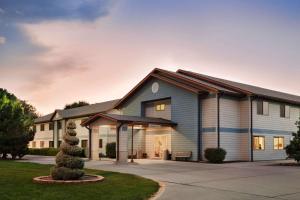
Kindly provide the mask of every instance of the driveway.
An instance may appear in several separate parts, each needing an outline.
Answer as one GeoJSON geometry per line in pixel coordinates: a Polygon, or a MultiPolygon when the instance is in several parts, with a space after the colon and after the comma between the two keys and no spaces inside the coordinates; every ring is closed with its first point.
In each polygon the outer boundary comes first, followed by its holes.
{"type": "MultiPolygon", "coordinates": [[[[135,164],[121,165],[115,165],[112,161],[106,160],[102,161],[87,161],[85,165],[87,168],[114,171],[139,175],[148,178],[163,182],[166,186],[165,190],[159,198],[161,200],[173,200],[178,199],[191,200],[195,200],[199,199],[204,200],[230,200],[234,199],[238,200],[269,199],[278,199],[300,200],[300,167],[270,166],[275,162],[256,162],[252,163],[246,162],[238,163],[214,164],[183,162],[152,160],[137,160],[135,164]]],[[[54,157],[34,156],[26,156],[27,161],[48,164],[54,164],[54,157]]]]}

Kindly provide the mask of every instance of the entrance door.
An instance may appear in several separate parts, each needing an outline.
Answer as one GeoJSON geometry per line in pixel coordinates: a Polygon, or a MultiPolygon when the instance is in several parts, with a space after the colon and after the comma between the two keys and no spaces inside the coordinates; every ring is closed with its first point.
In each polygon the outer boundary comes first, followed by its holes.
{"type": "Polygon", "coordinates": [[[155,136],[154,139],[154,157],[157,158],[161,158],[159,159],[163,158],[163,154],[164,152],[167,148],[167,136],[155,136]]]}

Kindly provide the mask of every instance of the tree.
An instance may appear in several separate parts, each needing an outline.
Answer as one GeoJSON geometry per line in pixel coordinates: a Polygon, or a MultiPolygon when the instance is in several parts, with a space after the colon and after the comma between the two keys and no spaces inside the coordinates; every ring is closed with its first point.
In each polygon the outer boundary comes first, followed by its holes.
{"type": "Polygon", "coordinates": [[[288,156],[288,157],[293,158],[299,163],[300,161],[300,118],[298,122],[296,122],[297,129],[298,128],[297,132],[296,132],[292,134],[293,136],[292,141],[291,139],[290,144],[285,147],[286,152],[288,156]]]}
{"type": "Polygon", "coordinates": [[[69,121],[67,125],[67,130],[63,137],[64,141],[60,147],[60,151],[56,156],[56,166],[51,169],[51,175],[54,180],[74,180],[78,179],[84,175],[84,171],[82,170],[84,166],[84,161],[78,156],[81,156],[82,152],[82,148],[78,147],[79,140],[76,136],[76,125],[73,121],[69,121]]]}
{"type": "Polygon", "coordinates": [[[0,154],[2,154],[2,158],[6,159],[9,153],[14,160],[17,156],[21,158],[29,151],[27,146],[29,141],[33,140],[34,136],[33,126],[34,118],[33,114],[35,111],[34,107],[28,104],[17,99],[17,97],[6,90],[0,88],[0,154]],[[31,108],[29,110],[26,108],[31,108]]]}
{"type": "Polygon", "coordinates": [[[87,102],[83,101],[77,101],[79,102],[75,102],[71,104],[66,104],[64,108],[64,110],[74,108],[80,107],[88,105],[91,105],[87,102]]]}

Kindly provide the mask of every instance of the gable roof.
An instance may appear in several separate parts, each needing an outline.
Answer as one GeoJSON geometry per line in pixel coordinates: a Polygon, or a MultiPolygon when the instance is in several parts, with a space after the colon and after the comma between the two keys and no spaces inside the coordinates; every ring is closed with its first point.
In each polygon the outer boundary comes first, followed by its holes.
{"type": "Polygon", "coordinates": [[[100,112],[104,112],[113,109],[115,105],[119,100],[120,99],[115,99],[117,100],[114,100],[98,103],[80,107],[64,110],[55,110],[55,112],[49,114],[35,119],[35,123],[40,123],[52,121],[56,114],[57,112],[61,118],[64,119],[73,118],[77,117],[90,116],[96,114],[100,112]]]}
{"type": "Polygon", "coordinates": [[[180,69],[176,72],[182,74],[208,82],[214,84],[218,85],[222,85],[223,87],[227,87],[232,89],[233,90],[239,90],[242,92],[250,94],[254,96],[256,96],[268,98],[280,101],[283,101],[288,102],[294,104],[300,105],[300,96],[290,94],[273,90],[268,89],[256,86],[246,84],[232,81],[224,79],[213,77],[193,72],[187,71],[180,69]]]}
{"type": "Polygon", "coordinates": [[[128,93],[116,104],[116,108],[120,107],[123,104],[140,88],[149,80],[152,78],[156,78],[163,81],[176,86],[197,94],[210,93],[223,93],[239,97],[251,96],[270,99],[277,101],[300,105],[300,96],[285,93],[263,88],[259,87],[236,82],[214,77],[209,76],[193,72],[187,71],[180,69],[175,72],[170,71],[157,68],[155,68],[141,81],[128,93]]]}

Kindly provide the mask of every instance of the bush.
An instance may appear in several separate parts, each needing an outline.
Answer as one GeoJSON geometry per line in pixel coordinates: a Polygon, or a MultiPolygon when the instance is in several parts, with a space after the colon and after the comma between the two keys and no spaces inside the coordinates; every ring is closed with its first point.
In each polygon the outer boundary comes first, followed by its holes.
{"type": "Polygon", "coordinates": [[[55,156],[59,151],[59,149],[53,148],[31,148],[30,150],[29,148],[29,152],[28,154],[32,155],[36,155],[51,156],[55,156]]]}
{"type": "Polygon", "coordinates": [[[109,158],[116,158],[116,143],[114,142],[112,143],[108,143],[106,146],[106,156],[109,158]]]}
{"type": "MultiPolygon", "coordinates": [[[[51,156],[56,156],[59,151],[59,149],[57,148],[30,148],[28,152],[29,155],[34,155],[51,156]]],[[[81,149],[80,152],[81,153],[77,155],[84,158],[85,156],[86,158],[85,149],[81,149]]]]}
{"type": "Polygon", "coordinates": [[[220,148],[207,148],[205,151],[205,157],[209,162],[214,163],[222,163],[224,160],[226,155],[226,151],[224,149],[220,148]]]}
{"type": "Polygon", "coordinates": [[[298,129],[297,132],[293,133],[292,135],[293,137],[291,141],[290,140],[290,144],[285,147],[286,153],[287,154],[289,158],[293,158],[297,163],[300,163],[300,119],[297,123],[296,121],[296,125],[298,129]]]}

